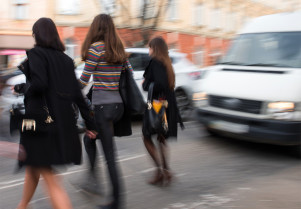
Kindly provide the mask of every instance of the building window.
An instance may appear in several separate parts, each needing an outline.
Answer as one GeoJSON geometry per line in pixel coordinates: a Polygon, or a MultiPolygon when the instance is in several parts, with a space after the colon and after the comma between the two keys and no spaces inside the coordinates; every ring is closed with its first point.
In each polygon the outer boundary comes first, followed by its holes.
{"type": "Polygon", "coordinates": [[[233,12],[235,13],[232,13],[231,18],[231,25],[232,23],[231,27],[231,31],[236,31],[238,27],[238,23],[239,19],[238,21],[238,16],[237,12],[233,12]]]}
{"type": "Polygon", "coordinates": [[[210,62],[210,66],[211,65],[215,64],[220,58],[222,54],[220,50],[218,49],[214,49],[214,51],[213,49],[209,55],[210,62]]]}
{"type": "Polygon", "coordinates": [[[203,4],[198,4],[194,6],[193,9],[193,16],[192,14],[193,20],[193,25],[197,26],[201,26],[204,25],[204,18],[203,20],[204,14],[204,8],[203,4]]]}
{"type": "Polygon", "coordinates": [[[156,1],[154,0],[139,0],[138,7],[138,17],[144,17],[142,18],[147,19],[154,18],[156,14],[156,8],[155,10],[156,5],[156,1]]]}
{"type": "Polygon", "coordinates": [[[58,0],[56,1],[58,6],[59,14],[64,15],[74,15],[79,14],[80,8],[80,0],[58,0]]]}
{"type": "Polygon", "coordinates": [[[177,20],[178,18],[178,0],[171,0],[168,6],[169,7],[168,10],[168,20],[170,21],[177,20]]]}
{"type": "Polygon", "coordinates": [[[66,47],[65,53],[73,59],[74,59],[76,54],[75,55],[77,44],[71,39],[69,38],[65,40],[65,49],[66,47]]]}
{"type": "Polygon", "coordinates": [[[227,32],[230,32],[231,30],[232,25],[231,20],[231,14],[229,13],[225,13],[225,19],[224,17],[225,20],[224,25],[225,23],[225,28],[227,32]]]}
{"type": "Polygon", "coordinates": [[[29,0],[14,0],[14,19],[19,20],[23,20],[27,18],[28,1],[29,0]]]}
{"type": "Polygon", "coordinates": [[[192,58],[195,65],[199,66],[203,66],[204,64],[204,52],[203,48],[199,48],[193,53],[192,54],[192,58]]]}
{"type": "Polygon", "coordinates": [[[221,27],[221,10],[219,9],[215,9],[211,11],[211,29],[220,29],[221,27]]]}
{"type": "Polygon", "coordinates": [[[111,14],[113,17],[116,12],[117,6],[116,0],[99,0],[101,5],[101,13],[111,14]]]}
{"type": "Polygon", "coordinates": [[[153,18],[154,18],[156,14],[155,10],[156,11],[155,7],[156,5],[155,6],[156,1],[154,0],[147,0],[146,3],[147,3],[145,13],[145,17],[146,19],[153,18]]]}
{"type": "Polygon", "coordinates": [[[140,17],[139,18],[143,16],[144,1],[145,0],[138,0],[136,9],[138,16],[136,17],[140,17]]]}

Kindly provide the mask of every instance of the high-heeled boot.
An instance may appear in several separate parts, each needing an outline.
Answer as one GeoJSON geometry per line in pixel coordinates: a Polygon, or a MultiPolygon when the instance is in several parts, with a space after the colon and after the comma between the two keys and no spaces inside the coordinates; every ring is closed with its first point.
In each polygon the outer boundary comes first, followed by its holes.
{"type": "Polygon", "coordinates": [[[153,178],[152,178],[147,182],[150,184],[154,185],[162,183],[164,179],[164,176],[161,169],[158,168],[153,178]]]}
{"type": "Polygon", "coordinates": [[[166,186],[170,185],[171,181],[173,180],[173,176],[171,172],[169,172],[171,171],[167,169],[163,169],[164,182],[164,186],[166,186]]]}

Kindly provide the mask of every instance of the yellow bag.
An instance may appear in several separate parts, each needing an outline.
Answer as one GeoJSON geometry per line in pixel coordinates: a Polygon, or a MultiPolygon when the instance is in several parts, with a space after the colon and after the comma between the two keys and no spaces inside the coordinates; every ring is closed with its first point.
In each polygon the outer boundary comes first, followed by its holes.
{"type": "Polygon", "coordinates": [[[159,114],[160,109],[161,111],[161,109],[163,105],[166,109],[168,105],[168,102],[165,100],[153,100],[152,104],[153,108],[157,114],[158,112],[159,114]]]}

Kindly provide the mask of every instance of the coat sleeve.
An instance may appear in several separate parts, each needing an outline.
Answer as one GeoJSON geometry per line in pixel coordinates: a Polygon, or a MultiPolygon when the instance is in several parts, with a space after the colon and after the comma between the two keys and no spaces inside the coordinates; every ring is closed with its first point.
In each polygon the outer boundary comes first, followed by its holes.
{"type": "Polygon", "coordinates": [[[80,111],[81,115],[83,118],[85,122],[86,127],[88,130],[92,130],[96,131],[97,130],[94,118],[94,112],[90,109],[83,96],[80,89],[78,85],[78,90],[79,92],[76,99],[76,104],[78,107],[80,111]]]}
{"type": "Polygon", "coordinates": [[[145,70],[144,75],[143,73],[144,81],[142,85],[142,87],[144,91],[148,91],[150,83],[153,81],[152,74],[152,60],[151,60],[145,70]]]}
{"type": "Polygon", "coordinates": [[[86,127],[88,130],[92,130],[96,131],[97,129],[94,118],[94,114],[91,108],[89,108],[89,106],[81,91],[80,84],[77,80],[75,74],[73,76],[74,84],[75,102],[75,103],[78,107],[81,114],[85,122],[86,127]]]}
{"type": "Polygon", "coordinates": [[[48,86],[47,67],[47,62],[43,54],[34,48],[28,52],[28,56],[30,73],[30,90],[34,93],[41,93],[45,92],[48,86]]]}
{"type": "Polygon", "coordinates": [[[162,92],[165,93],[167,92],[169,87],[168,86],[168,80],[165,66],[161,63],[157,61],[156,61],[152,63],[151,69],[151,73],[152,81],[154,84],[153,90],[154,94],[162,92]]]}

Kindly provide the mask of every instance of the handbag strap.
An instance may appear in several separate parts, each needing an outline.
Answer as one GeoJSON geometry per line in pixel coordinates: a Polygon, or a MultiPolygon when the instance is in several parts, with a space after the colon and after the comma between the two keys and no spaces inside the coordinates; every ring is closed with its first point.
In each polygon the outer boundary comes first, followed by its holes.
{"type": "Polygon", "coordinates": [[[147,102],[151,102],[153,97],[153,89],[154,83],[152,83],[154,82],[150,83],[148,91],[148,95],[147,102]]]}

